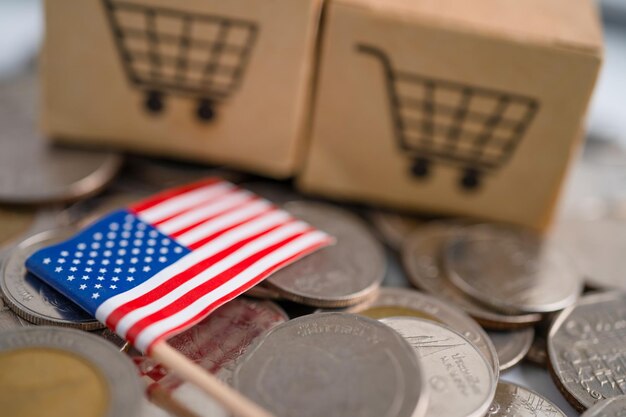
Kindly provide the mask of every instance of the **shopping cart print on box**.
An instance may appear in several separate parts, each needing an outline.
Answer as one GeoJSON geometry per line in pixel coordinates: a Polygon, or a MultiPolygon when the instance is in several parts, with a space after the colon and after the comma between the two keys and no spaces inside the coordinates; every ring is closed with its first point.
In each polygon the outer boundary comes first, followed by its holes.
{"type": "Polygon", "coordinates": [[[465,189],[475,189],[480,186],[482,176],[499,168],[509,160],[538,110],[539,104],[535,99],[521,95],[449,81],[395,69],[385,52],[376,47],[360,44],[356,49],[361,53],[367,54],[379,60],[383,67],[396,140],[401,151],[412,159],[411,173],[415,176],[423,179],[430,175],[432,161],[458,166],[462,172],[460,186],[465,189]]]}
{"type": "Polygon", "coordinates": [[[163,112],[166,94],[187,96],[197,100],[196,114],[200,120],[208,121],[214,118],[216,104],[225,100],[239,87],[258,31],[257,25],[250,21],[234,18],[189,12],[124,1],[102,0],[126,74],[131,83],[145,94],[145,109],[151,113],[163,112]]]}

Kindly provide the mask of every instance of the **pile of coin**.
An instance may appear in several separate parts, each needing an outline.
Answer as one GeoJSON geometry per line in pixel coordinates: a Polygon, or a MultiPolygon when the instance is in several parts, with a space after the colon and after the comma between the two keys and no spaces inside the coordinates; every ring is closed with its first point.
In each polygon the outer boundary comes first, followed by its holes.
{"type": "MultiPolygon", "coordinates": [[[[427,217],[418,218],[376,209],[333,204],[301,195],[287,182],[263,180],[225,169],[131,156],[122,167],[122,156],[108,152],[60,149],[44,142],[34,131],[35,86],[33,75],[0,86],[0,259],[2,263],[0,278],[0,415],[20,416],[38,415],[44,407],[50,415],[121,416],[134,417],[228,415],[209,398],[127,344],[50,287],[25,271],[24,261],[34,250],[61,240],[113,209],[120,208],[159,190],[216,174],[259,194],[335,237],[337,242],[281,270],[244,295],[222,306],[205,320],[168,341],[175,349],[278,416],[379,416],[400,417],[565,416],[563,401],[551,393],[510,382],[513,371],[530,367],[551,378],[565,399],[586,416],[624,415],[626,387],[626,295],[617,291],[583,295],[584,284],[605,288],[590,277],[594,270],[582,268],[584,253],[573,257],[561,224],[553,237],[543,237],[512,226],[427,217]],[[157,407],[146,407],[145,394],[157,407]]],[[[603,266],[600,275],[615,280],[616,270],[603,266]]],[[[612,287],[626,288],[625,279],[612,287]]],[[[612,210],[612,221],[621,224],[612,210]]]]}

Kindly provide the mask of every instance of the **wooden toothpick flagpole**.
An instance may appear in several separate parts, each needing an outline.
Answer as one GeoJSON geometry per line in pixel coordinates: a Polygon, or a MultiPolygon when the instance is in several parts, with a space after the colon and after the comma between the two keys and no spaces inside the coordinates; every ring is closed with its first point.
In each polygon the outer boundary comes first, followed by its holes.
{"type": "MultiPolygon", "coordinates": [[[[271,414],[223,383],[165,343],[162,339],[177,334],[201,320],[216,308],[260,282],[273,272],[335,241],[332,237],[266,201],[232,184],[217,178],[208,179],[168,190],[105,216],[64,241],[35,251],[24,261],[27,269],[70,299],[122,337],[131,341],[160,363],[210,395],[228,411],[238,417],[273,417],[271,414]],[[80,264],[83,251],[89,247],[89,265],[100,265],[98,280],[103,284],[95,284],[93,293],[71,275],[66,275],[54,259],[80,264]],[[121,282],[122,267],[106,268],[109,264],[121,265],[138,264],[127,269],[129,274],[140,274],[137,278],[129,276],[121,282]],[[162,253],[168,256],[147,256],[142,254],[162,253]]],[[[96,267],[83,269],[91,273],[96,267]]]]}
{"type": "Polygon", "coordinates": [[[173,416],[180,417],[203,417],[200,415],[186,405],[182,403],[171,394],[170,391],[162,387],[158,382],[154,382],[154,380],[145,375],[141,377],[144,382],[147,394],[150,401],[159,407],[163,409],[173,416]]]}
{"type": "Polygon", "coordinates": [[[161,341],[153,345],[149,353],[150,356],[175,373],[182,379],[198,387],[208,394],[215,400],[225,409],[237,417],[276,417],[230,387],[174,349],[165,342],[161,341]]]}

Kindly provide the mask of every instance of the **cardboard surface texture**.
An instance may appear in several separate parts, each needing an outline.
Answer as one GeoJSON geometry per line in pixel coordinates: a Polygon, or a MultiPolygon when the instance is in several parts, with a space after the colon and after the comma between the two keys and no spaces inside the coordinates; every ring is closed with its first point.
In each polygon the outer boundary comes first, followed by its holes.
{"type": "Polygon", "coordinates": [[[455,0],[330,0],[324,24],[319,80],[317,86],[312,130],[306,163],[298,183],[304,190],[337,198],[380,204],[403,209],[471,216],[543,229],[548,225],[568,165],[580,139],[578,133],[601,62],[602,42],[600,26],[592,0],[478,0],[470,2],[455,0]]]}
{"type": "Polygon", "coordinates": [[[276,177],[289,177],[295,170],[309,110],[314,54],[322,0],[265,0],[261,2],[246,0],[55,0],[46,2],[46,33],[41,72],[44,87],[42,105],[43,126],[45,133],[56,140],[83,145],[102,145],[157,155],[179,157],[234,166],[276,177]]]}

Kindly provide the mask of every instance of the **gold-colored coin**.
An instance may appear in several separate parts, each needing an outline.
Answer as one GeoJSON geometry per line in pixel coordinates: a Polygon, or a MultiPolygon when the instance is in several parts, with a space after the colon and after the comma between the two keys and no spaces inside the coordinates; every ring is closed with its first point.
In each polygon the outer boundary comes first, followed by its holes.
{"type": "Polygon", "coordinates": [[[0,353],[0,408],[7,416],[20,417],[40,416],[53,417],[79,416],[86,417],[101,417],[105,415],[110,396],[105,379],[96,368],[80,357],[60,350],[41,348],[26,348],[0,353]]]}
{"type": "Polygon", "coordinates": [[[0,332],[0,417],[138,417],[142,402],[142,386],[132,361],[108,342],[97,336],[86,332],[62,327],[30,326],[0,332]]]}

